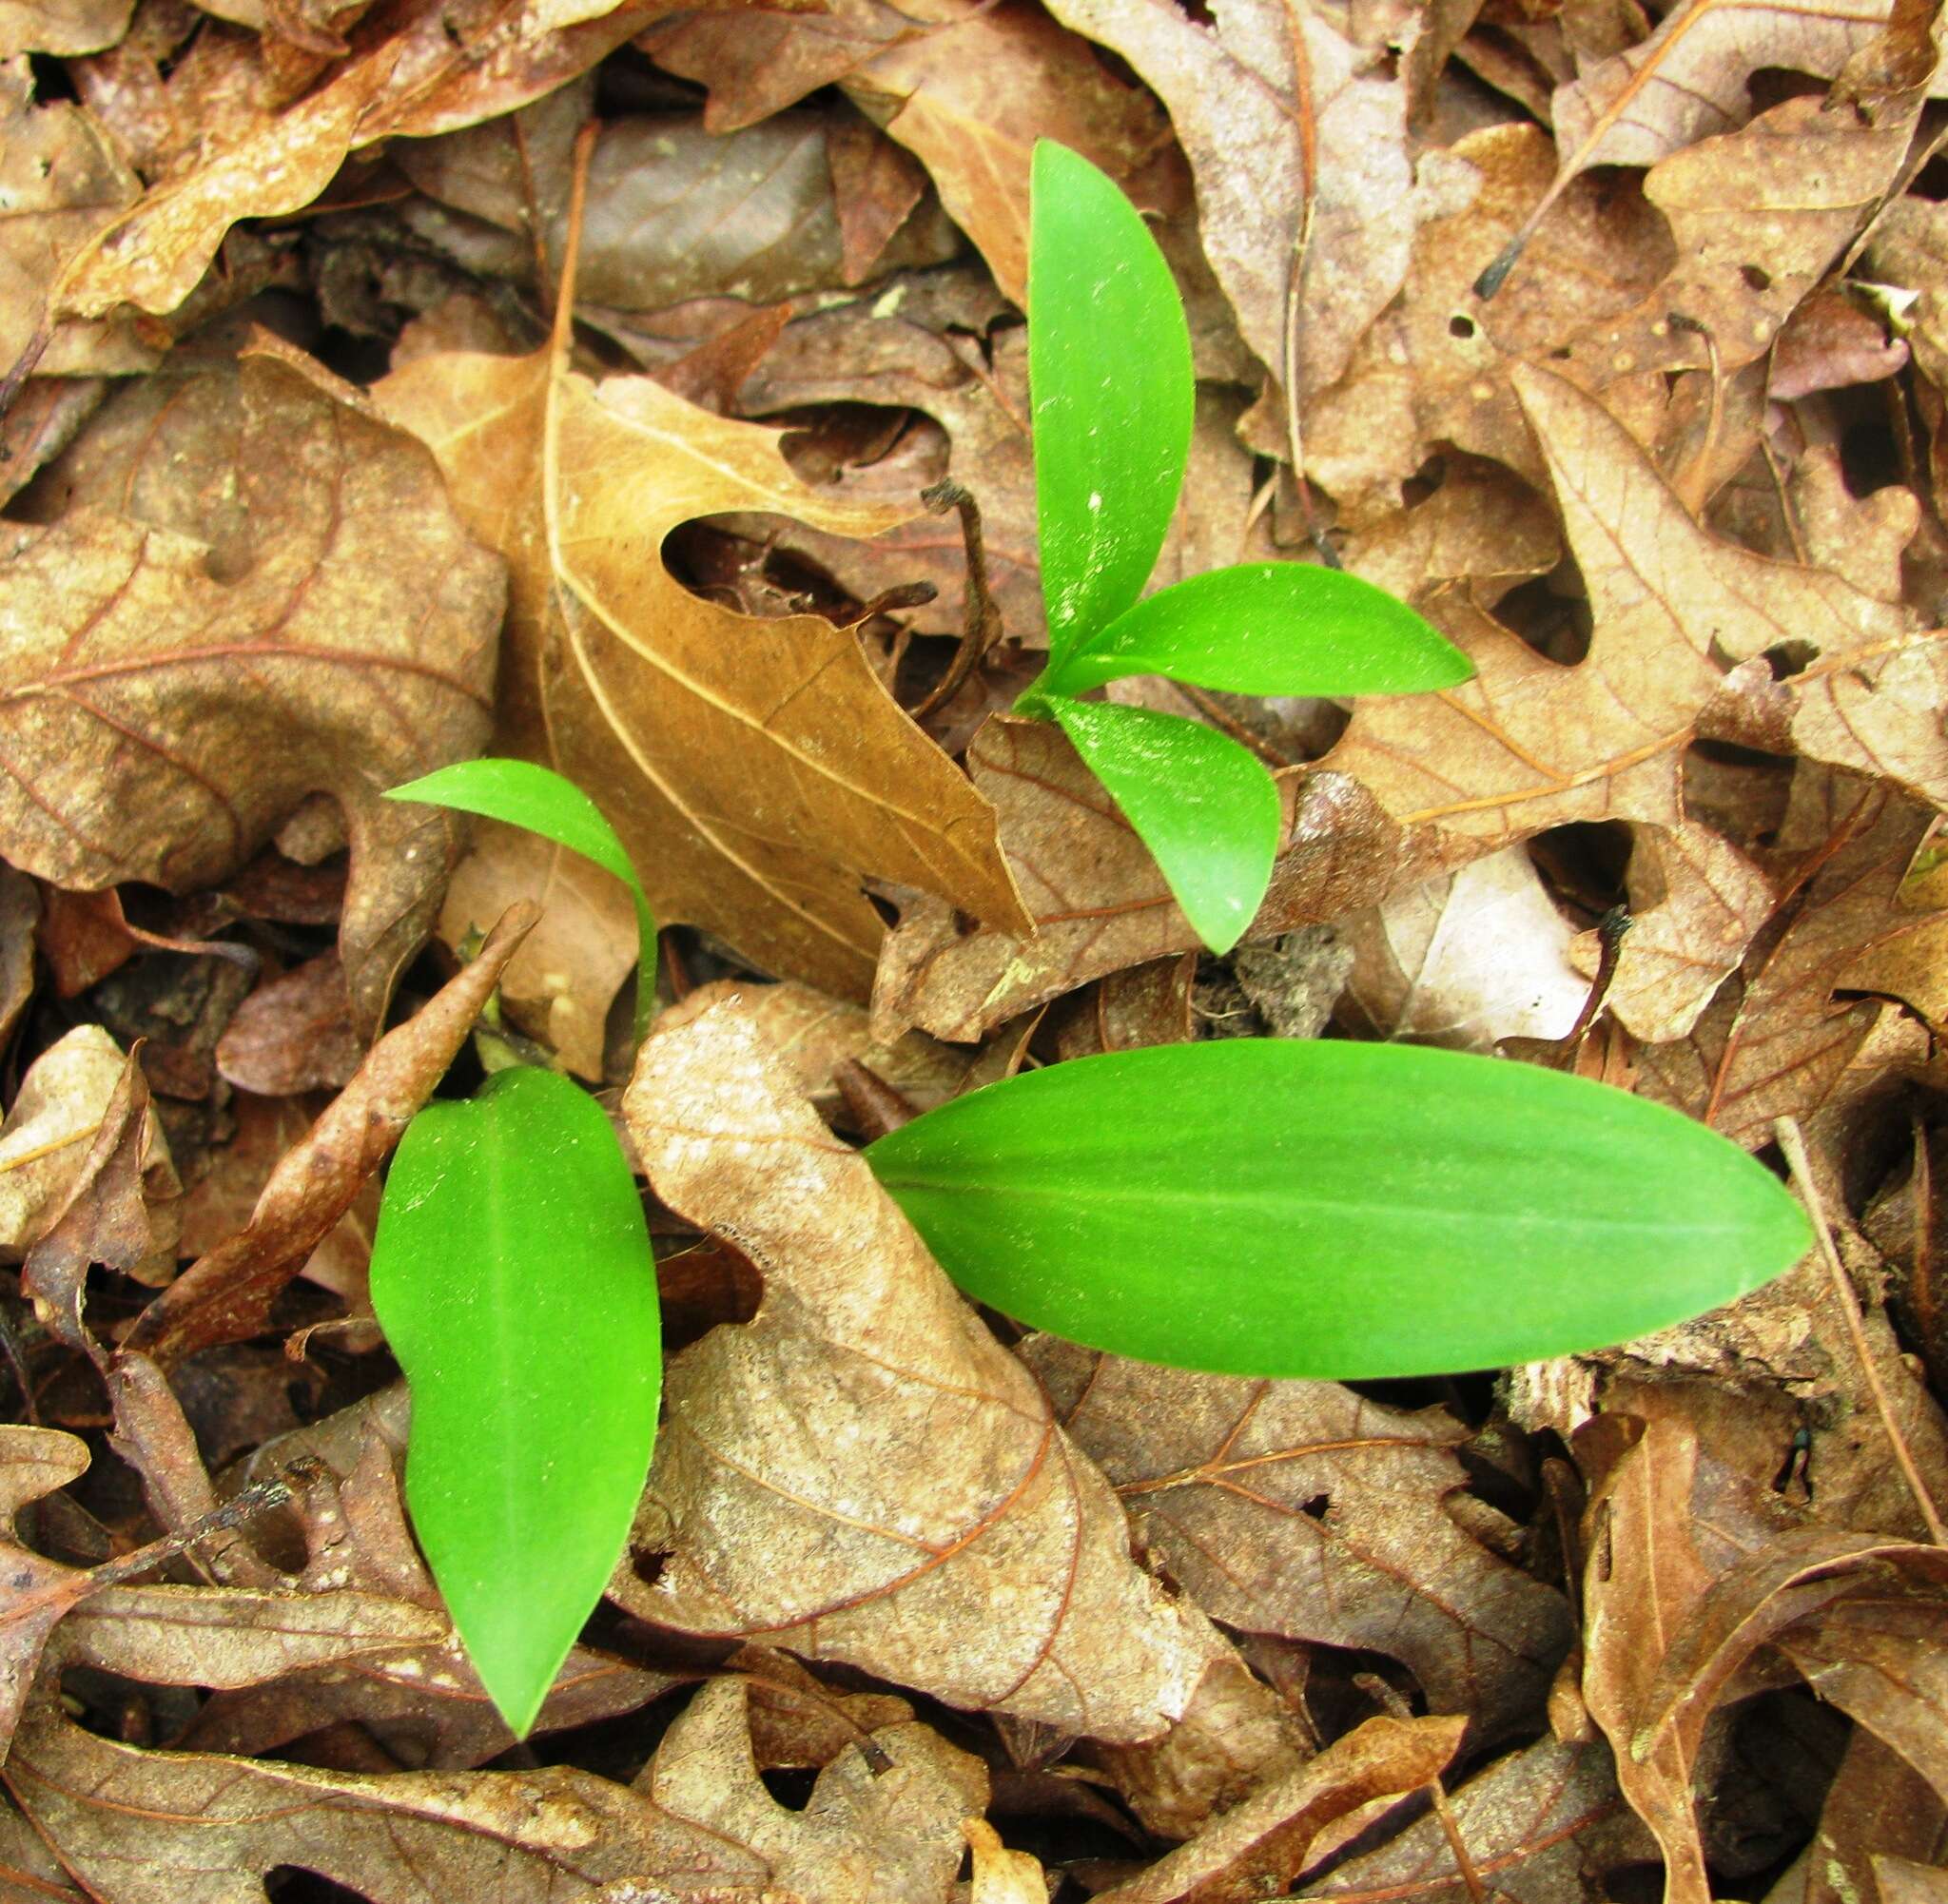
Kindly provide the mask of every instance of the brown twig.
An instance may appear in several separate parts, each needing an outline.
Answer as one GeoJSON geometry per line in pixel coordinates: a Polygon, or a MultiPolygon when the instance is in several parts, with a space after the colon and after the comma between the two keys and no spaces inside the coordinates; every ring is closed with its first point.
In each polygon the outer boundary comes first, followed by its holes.
{"type": "Polygon", "coordinates": [[[945,478],[922,492],[922,501],[936,515],[958,511],[963,533],[966,569],[964,620],[960,645],[945,676],[911,712],[912,718],[921,720],[950,701],[1003,632],[1003,618],[989,590],[980,507],[971,492],[957,481],[945,478]]]}
{"type": "Polygon", "coordinates": [[[1562,1049],[1572,1053],[1593,1024],[1606,1001],[1614,980],[1624,940],[1635,922],[1626,906],[1619,904],[1603,913],[1596,925],[1601,950],[1598,969],[1583,1007],[1570,1030],[1561,1041],[1562,1049]]]}
{"type": "Polygon", "coordinates": [[[1309,52],[1304,40],[1304,24],[1295,0],[1286,0],[1288,33],[1294,67],[1293,112],[1299,141],[1301,171],[1301,204],[1299,223],[1292,250],[1285,310],[1282,382],[1289,447],[1298,502],[1309,540],[1324,564],[1336,570],[1343,566],[1317,523],[1306,472],[1299,390],[1303,285],[1315,210],[1317,169],[1317,132],[1309,52]]]}
{"type": "Polygon", "coordinates": [[[1782,1117],[1774,1120],[1774,1131],[1814,1228],[1818,1245],[1872,1399],[1899,1467],[1936,1545],[1948,1546],[1948,1529],[1922,1479],[1906,1440],[1899,1428],[1866,1340],[1859,1301],[1848,1273],[1841,1261],[1812,1173],[1802,1132],[1795,1117],[1782,1117]]]}

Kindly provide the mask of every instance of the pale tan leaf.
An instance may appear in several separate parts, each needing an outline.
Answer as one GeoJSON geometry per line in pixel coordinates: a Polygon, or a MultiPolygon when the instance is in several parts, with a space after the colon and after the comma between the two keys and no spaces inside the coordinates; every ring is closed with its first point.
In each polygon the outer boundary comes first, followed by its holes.
{"type": "Polygon", "coordinates": [[[1308,395],[1331,385],[1345,372],[1354,346],[1405,280],[1415,231],[1427,218],[1458,209],[1471,182],[1465,170],[1434,162],[1417,177],[1406,140],[1406,87],[1382,75],[1376,60],[1334,32],[1320,12],[1262,0],[1222,10],[1212,26],[1199,25],[1162,0],[1057,0],[1052,10],[1067,25],[1115,49],[1157,90],[1168,108],[1197,181],[1201,243],[1250,347],[1275,378],[1284,379],[1287,292],[1307,197],[1314,202],[1305,254],[1299,388],[1308,395]],[[1316,175],[1303,176],[1305,124],[1316,145],[1316,175]],[[1295,85],[1294,31],[1302,35],[1305,70],[1295,85]]]}
{"type": "MultiPolygon", "coordinates": [[[[140,183],[92,120],[70,102],[55,101],[36,107],[29,62],[22,56],[0,65],[0,377],[4,377],[29,348],[43,321],[46,288],[63,265],[140,195],[140,183]]],[[[125,325],[70,323],[56,325],[37,361],[44,376],[132,372],[149,367],[155,357],[125,325]]],[[[5,31],[6,12],[0,10],[0,34],[5,31]]]]}
{"type": "Polygon", "coordinates": [[[862,1158],[828,1135],[750,1024],[727,1003],[644,1044],[623,1109],[653,1185],[666,1203],[733,1243],[765,1276],[764,1301],[750,1324],[718,1329],[671,1361],[666,1376],[666,1423],[631,1545],[610,1589],[621,1605],[660,1625],[723,1636],[758,1635],[811,1660],[840,1660],[942,1699],[1116,1740],[1152,1737],[1184,1708],[1221,1642],[1192,1607],[1170,1599],[1130,1561],[1124,1518],[1107,1483],[1062,1431],[1040,1387],[952,1289],[862,1158]]]}
{"type": "Polygon", "coordinates": [[[111,46],[126,32],[134,0],[0,0],[0,59],[25,52],[70,56],[97,51],[111,46]]]}
{"type": "Polygon", "coordinates": [[[0,1254],[17,1263],[55,1218],[81,1179],[93,1140],[124,1074],[127,1059],[101,1025],[82,1024],[66,1033],[29,1067],[0,1132],[0,1254]]]}
{"type": "Polygon", "coordinates": [[[559,365],[547,348],[526,359],[456,354],[421,359],[384,380],[379,400],[435,449],[467,519],[510,558],[515,583],[497,749],[540,759],[601,794],[662,922],[692,921],[723,934],[757,963],[843,995],[865,992],[882,928],[858,884],[868,873],[926,888],[1000,923],[1025,923],[984,800],[888,697],[851,632],[809,615],[758,621],[689,593],[656,554],[667,534],[696,515],[750,508],[800,516],[825,528],[870,534],[908,512],[829,503],[792,476],[769,430],[714,417],[644,378],[612,378],[599,386],[559,365]]]}
{"type": "Polygon", "coordinates": [[[1467,1715],[1477,1737],[1498,1737],[1532,1721],[1571,1633],[1564,1597],[1497,1558],[1464,1530],[1443,1504],[1465,1481],[1455,1451],[1468,1431],[1444,1411],[1397,1412],[1329,1382],[1258,1381],[1174,1370],[1103,1355],[1047,1336],[1031,1337],[1022,1352],[1050,1392],[1067,1430],[1117,1486],[1140,1545],[1216,1619],[1242,1630],[1391,1654],[1415,1672],[1433,1710],[1467,1715]]]}
{"type": "Polygon", "coordinates": [[[1506,1037],[1562,1039],[1573,1027],[1588,995],[1588,981],[1568,961],[1573,930],[1549,898],[1526,852],[1512,846],[1387,899],[1380,906],[1341,922],[1338,930],[1354,951],[1349,1001],[1373,1035],[1488,1053],[1506,1037]]]}
{"type": "Polygon", "coordinates": [[[6,525],[0,577],[0,845],[13,863],[59,884],[93,888],[137,879],[184,892],[240,869],[310,794],[329,793],[342,809],[354,854],[340,939],[356,1026],[367,1037],[377,1028],[397,974],[430,927],[455,834],[448,816],[382,800],[385,787],[477,750],[485,736],[504,590],[499,561],[468,537],[422,445],[384,422],[298,355],[256,354],[147,379],[105,410],[56,471],[68,510],[49,526],[6,525]]]}
{"type": "Polygon", "coordinates": [[[1029,1853],[1008,1850],[993,1828],[981,1818],[968,1818],[964,1825],[973,1866],[968,1904],[1047,1904],[1049,1892],[1041,1862],[1029,1853]]]}

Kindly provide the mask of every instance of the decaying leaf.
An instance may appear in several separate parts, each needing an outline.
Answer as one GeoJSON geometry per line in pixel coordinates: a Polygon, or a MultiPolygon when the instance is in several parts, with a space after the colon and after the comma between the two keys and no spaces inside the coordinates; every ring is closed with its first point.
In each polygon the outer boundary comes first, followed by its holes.
{"type": "Polygon", "coordinates": [[[0,59],[25,52],[68,55],[89,53],[113,45],[126,29],[134,0],[7,0],[0,7],[0,59]]]}
{"type": "Polygon", "coordinates": [[[887,696],[851,633],[809,615],[758,621],[689,593],[661,564],[660,543],[681,522],[703,514],[759,507],[868,534],[906,512],[828,504],[791,475],[770,432],[705,412],[644,378],[612,378],[598,385],[567,368],[554,344],[526,359],[456,354],[423,358],[387,379],[379,393],[386,413],[432,444],[472,525],[507,554],[514,573],[513,616],[502,676],[499,750],[541,759],[599,794],[633,858],[659,920],[695,922],[722,934],[760,965],[855,997],[866,990],[882,926],[858,884],[868,873],[921,886],[1005,924],[1025,923],[983,800],[887,696]]]}
{"type": "Polygon", "coordinates": [[[1162,1370],[1038,1335],[1022,1353],[1049,1391],[1064,1428],[1116,1486],[1140,1547],[1214,1618],[1245,1631],[1390,1653],[1416,1673],[1432,1711],[1468,1715],[1481,1737],[1498,1737],[1531,1722],[1571,1634],[1563,1597],[1493,1555],[1447,1512],[1443,1499],[1464,1482],[1454,1448],[1467,1439],[1464,1427],[1437,1409],[1410,1414],[1384,1408],[1331,1382],[1261,1382],[1162,1370]]]}
{"type": "Polygon", "coordinates": [[[1151,1737],[1183,1708],[1222,1642],[1189,1606],[1169,1600],[1129,1559],[1123,1514],[1106,1481],[1062,1432],[1042,1389],[949,1285],[861,1157],[829,1137],[751,1025],[728,1002],[645,1043],[623,1109],[657,1195],[734,1244],[765,1275],[764,1302],[750,1324],[717,1330],[672,1359],[666,1373],[666,1420],[631,1546],[610,1590],[619,1603],[662,1626],[724,1636],[760,1635],[810,1660],[840,1660],[945,1700],[1116,1740],[1151,1737]]]}
{"type": "Polygon", "coordinates": [[[430,927],[453,839],[447,815],[382,801],[384,787],[477,749],[486,732],[503,592],[499,564],[461,528],[427,453],[302,358],[267,345],[234,363],[220,361],[146,380],[103,413],[57,473],[65,511],[47,526],[6,525],[0,565],[0,845],[12,863],[56,884],[89,888],[138,879],[183,892],[238,871],[309,794],[329,792],[342,808],[354,851],[341,940],[355,1024],[367,1038],[376,1030],[399,969],[430,927]]]}

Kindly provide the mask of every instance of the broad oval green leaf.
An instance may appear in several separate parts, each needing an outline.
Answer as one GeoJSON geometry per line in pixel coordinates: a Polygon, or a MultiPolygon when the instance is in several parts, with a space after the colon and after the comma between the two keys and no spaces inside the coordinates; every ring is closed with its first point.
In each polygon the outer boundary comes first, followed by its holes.
{"type": "Polygon", "coordinates": [[[372,1305],[410,1385],[413,1410],[405,1497],[426,1558],[487,1691],[516,1735],[524,1737],[620,1555],[650,1464],[660,1392],[660,1326],[653,1258],[638,1192],[614,1133],[595,1100],[562,1075],[524,1066],[497,1074],[472,1100],[430,1103],[410,1124],[390,1168],[371,1260],[372,1305]]]}
{"type": "Polygon", "coordinates": [[[1210,949],[1220,954],[1233,947],[1258,909],[1270,880],[1280,824],[1279,796],[1263,765],[1237,743],[1199,723],[1149,709],[1047,695],[1040,698],[1149,849],[1192,926],[1210,949]]]}
{"type": "Polygon", "coordinates": [[[1042,574],[1052,664],[1135,603],[1161,549],[1185,473],[1193,420],[1194,382],[1187,325],[1172,274],[1139,213],[1114,183],[1081,155],[1044,139],[1036,147],[1032,164],[1029,278],[1029,371],[1042,574]]]}
{"type": "Polygon", "coordinates": [[[646,1032],[655,998],[656,922],[633,865],[618,836],[594,802],[574,782],[547,767],[519,759],[486,757],[455,764],[387,791],[386,798],[438,806],[521,826],[585,857],[624,883],[634,904],[639,928],[639,960],[635,1027],[638,1041],[646,1032]]]}
{"type": "Polygon", "coordinates": [[[950,1276],[972,1296],[1035,1327],[1133,1358],[1225,1373],[1346,1380],[1489,1370],[1618,1343],[1729,1302],[1793,1265],[1811,1240],[1801,1209],[1764,1167],[1700,1123],[1609,1087],[1522,1063],[1417,1047],[1312,1040],[1241,1039],[1146,1049],[1068,1061],[954,1099],[872,1145],[867,1156],[950,1276]]]}
{"type": "Polygon", "coordinates": [[[1252,694],[1329,696],[1421,692],[1454,686],[1473,674],[1472,664],[1411,608],[1385,591],[1344,572],[1295,561],[1237,565],[1180,581],[1137,603],[1077,648],[1046,682],[1050,691],[1075,695],[1125,675],[1157,674],[1209,689],[1252,694]]]}

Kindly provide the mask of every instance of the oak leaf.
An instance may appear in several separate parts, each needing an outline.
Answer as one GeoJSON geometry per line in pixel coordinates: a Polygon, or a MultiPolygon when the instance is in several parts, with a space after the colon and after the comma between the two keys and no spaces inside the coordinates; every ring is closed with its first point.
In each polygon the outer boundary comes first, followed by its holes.
{"type": "Polygon", "coordinates": [[[748,508],[798,515],[825,528],[870,534],[907,512],[829,503],[792,476],[769,430],[713,416],[645,378],[616,377],[597,384],[568,368],[555,343],[529,359],[450,353],[421,359],[386,379],[376,394],[385,412],[433,446],[467,520],[509,557],[514,603],[502,679],[497,750],[543,760],[590,791],[618,828],[660,921],[698,923],[729,939],[759,965],[847,996],[866,991],[882,926],[858,884],[868,874],[927,888],[984,918],[1025,924],[984,801],[895,705],[867,664],[854,633],[809,615],[756,620],[688,593],[663,566],[659,547],[672,530],[696,515],[748,508]]]}
{"type": "Polygon", "coordinates": [[[750,1024],[728,1002],[644,1044],[623,1111],[653,1186],[664,1202],[734,1244],[765,1276],[764,1300],[750,1324],[718,1329],[673,1358],[665,1373],[666,1420],[631,1546],[609,1590],[624,1607],[659,1625],[724,1637],[759,1635],[809,1660],[838,1660],[944,1700],[1118,1741],[1152,1737],[1184,1707],[1222,1642],[1192,1607],[1169,1598],[1131,1562],[1123,1515],[1105,1480],[1062,1432],[1041,1388],[954,1291],[862,1158],[828,1135],[750,1024]]]}
{"type": "Polygon", "coordinates": [[[127,29],[134,0],[0,0],[0,59],[25,52],[70,56],[98,51],[114,44],[127,29]]]}
{"type": "Polygon", "coordinates": [[[381,800],[385,787],[477,750],[486,733],[504,589],[499,561],[467,535],[424,449],[302,359],[266,351],[158,375],[126,391],[47,478],[68,506],[55,522],[0,530],[0,840],[10,862],[58,884],[94,888],[138,879],[180,892],[217,882],[241,868],[310,795],[328,792],[342,809],[353,851],[340,940],[356,1026],[368,1038],[378,1026],[397,973],[429,929],[456,835],[447,816],[381,800]]]}
{"type": "Polygon", "coordinates": [[[1334,1383],[1223,1378],[1127,1361],[1038,1335],[1021,1352],[1048,1390],[1069,1435],[1102,1467],[1129,1513],[1138,1545],[1212,1617],[1240,1630],[1390,1654],[1412,1669],[1434,1711],[1466,1715],[1477,1739],[1499,1738],[1532,1721],[1572,1633],[1564,1597],[1498,1558],[1463,1529],[1442,1502],[1465,1482],[1456,1451],[1468,1430],[1439,1409],[1410,1414],[1375,1404],[1334,1383]]]}
{"type": "Polygon", "coordinates": [[[1383,74],[1379,59],[1340,36],[1318,11],[1256,3],[1225,9],[1208,28],[1158,0],[1054,0],[1055,16],[1120,54],[1165,102],[1196,179],[1202,246],[1251,349],[1276,380],[1287,380],[1287,298],[1302,232],[1301,361],[1288,371],[1307,396],[1338,380],[1355,343],[1402,285],[1416,228],[1468,187],[1468,174],[1438,157],[1417,170],[1407,146],[1407,87],[1383,74]]]}
{"type": "Polygon", "coordinates": [[[1562,154],[1555,183],[1524,225],[1532,229],[1568,183],[1595,165],[1650,165],[1710,134],[1742,126],[1750,111],[1749,82],[1759,68],[1777,68],[1832,80],[1883,32],[1893,10],[1890,0],[1880,0],[1857,10],[1823,0],[1785,5],[1779,0],[1684,0],[1646,38],[1591,65],[1553,93],[1549,114],[1562,154]]]}

